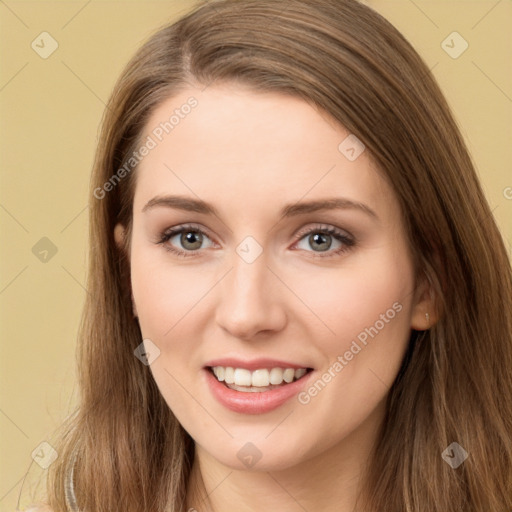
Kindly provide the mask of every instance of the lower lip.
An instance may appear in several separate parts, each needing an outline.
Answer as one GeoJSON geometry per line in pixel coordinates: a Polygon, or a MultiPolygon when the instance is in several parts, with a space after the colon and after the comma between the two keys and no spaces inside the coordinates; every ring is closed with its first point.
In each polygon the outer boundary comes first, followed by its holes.
{"type": "Polygon", "coordinates": [[[224,406],[234,412],[246,414],[259,414],[268,412],[276,409],[301,391],[309,379],[313,371],[309,372],[299,379],[293,382],[271,390],[260,392],[243,392],[231,389],[217,379],[209,369],[205,369],[207,383],[214,397],[224,406]]]}

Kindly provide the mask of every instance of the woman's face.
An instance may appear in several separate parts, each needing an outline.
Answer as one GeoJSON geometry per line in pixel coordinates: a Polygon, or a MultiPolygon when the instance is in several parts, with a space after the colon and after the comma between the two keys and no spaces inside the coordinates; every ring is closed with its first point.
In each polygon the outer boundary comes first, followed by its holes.
{"type": "MultiPolygon", "coordinates": [[[[362,451],[362,438],[376,428],[384,413],[384,400],[399,369],[412,328],[423,329],[426,309],[415,280],[397,199],[356,138],[301,99],[274,93],[257,93],[241,87],[224,85],[189,89],[159,105],[145,128],[135,191],[130,260],[134,305],[149,355],[151,372],[167,404],[204,453],[231,468],[283,469],[348,444],[362,451]],[[216,378],[210,367],[219,367],[216,378]]],[[[123,228],[117,226],[116,239],[120,242],[123,228]]]]}

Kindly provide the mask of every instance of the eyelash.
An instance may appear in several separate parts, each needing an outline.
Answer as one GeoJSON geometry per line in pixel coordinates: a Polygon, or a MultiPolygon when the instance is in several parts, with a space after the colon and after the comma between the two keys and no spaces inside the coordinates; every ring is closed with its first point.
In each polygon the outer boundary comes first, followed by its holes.
{"type": "MultiPolygon", "coordinates": [[[[315,233],[327,234],[332,236],[344,245],[335,250],[330,250],[325,252],[326,255],[321,255],[323,252],[307,251],[308,252],[313,252],[313,258],[330,258],[350,250],[356,243],[352,237],[335,228],[327,226],[321,226],[319,227],[309,228],[303,231],[297,232],[295,244],[308,235],[315,233]]],[[[209,238],[207,234],[199,227],[194,225],[181,225],[162,232],[156,243],[163,246],[165,250],[174,254],[180,257],[189,257],[197,255],[202,249],[191,251],[183,251],[166,244],[171,238],[178,234],[189,232],[198,233],[209,238]]]]}

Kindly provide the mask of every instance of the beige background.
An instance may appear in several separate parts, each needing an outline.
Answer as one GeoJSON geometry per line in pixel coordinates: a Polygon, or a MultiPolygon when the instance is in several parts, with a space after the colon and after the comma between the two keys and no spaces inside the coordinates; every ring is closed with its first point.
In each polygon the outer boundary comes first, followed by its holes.
{"type": "MultiPolygon", "coordinates": [[[[0,511],[15,511],[20,494],[26,495],[32,482],[45,472],[32,458],[33,451],[48,438],[70,410],[76,395],[74,358],[75,340],[84,294],[88,183],[100,118],[114,82],[128,58],[155,29],[193,5],[193,1],[34,1],[0,1],[0,145],[1,151],[0,228],[1,236],[0,296],[2,332],[0,370],[0,511]],[[43,32],[47,32],[58,42],[58,49],[45,60],[30,45],[43,32]],[[31,250],[45,236],[58,248],[55,255],[49,252],[44,263],[31,250]]],[[[413,44],[432,69],[453,108],[476,163],[486,194],[508,245],[512,239],[512,122],[512,76],[510,64],[512,37],[512,4],[511,0],[467,1],[373,0],[366,2],[385,15],[413,44]],[[470,46],[455,60],[440,45],[455,30],[470,46]]],[[[48,446],[34,455],[42,460],[49,456],[48,446]]],[[[456,52],[464,41],[447,39],[456,52]]]]}

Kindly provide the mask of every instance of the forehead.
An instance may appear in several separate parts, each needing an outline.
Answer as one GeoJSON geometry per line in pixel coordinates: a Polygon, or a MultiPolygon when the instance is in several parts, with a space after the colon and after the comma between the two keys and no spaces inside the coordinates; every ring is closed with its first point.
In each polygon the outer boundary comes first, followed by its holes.
{"type": "Polygon", "coordinates": [[[144,204],[155,195],[172,194],[194,195],[223,207],[232,206],[255,212],[257,208],[268,208],[299,200],[303,197],[311,200],[324,197],[343,196],[358,201],[371,202],[374,209],[384,208],[392,193],[365,150],[357,159],[349,158],[355,152],[346,153],[347,146],[360,150],[349,132],[323,112],[301,99],[279,93],[257,92],[235,85],[209,86],[204,90],[190,88],[163,102],[156,108],[145,127],[142,139],[152,147],[139,163],[134,208],[140,211],[144,204]]]}

